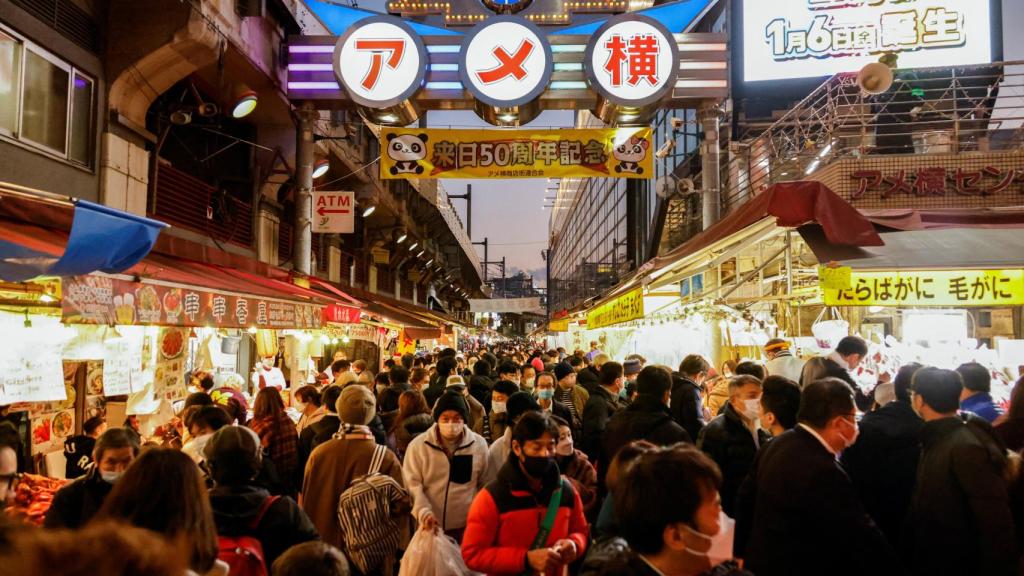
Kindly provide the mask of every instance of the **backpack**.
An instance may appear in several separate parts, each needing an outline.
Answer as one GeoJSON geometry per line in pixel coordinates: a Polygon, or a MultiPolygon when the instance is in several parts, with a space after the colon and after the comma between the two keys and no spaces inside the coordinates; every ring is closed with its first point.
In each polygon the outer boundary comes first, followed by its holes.
{"type": "MultiPolygon", "coordinates": [[[[228,564],[230,568],[229,576],[269,576],[261,541],[250,535],[242,535],[240,536],[218,536],[218,559],[228,564]]],[[[250,531],[255,530],[261,522],[268,509],[278,500],[279,496],[270,496],[264,500],[256,516],[248,526],[250,531]]]]}
{"type": "Polygon", "coordinates": [[[395,512],[397,505],[408,497],[407,491],[390,476],[378,472],[388,449],[381,445],[376,445],[367,474],[354,480],[351,486],[339,495],[338,518],[348,558],[366,575],[377,570],[386,559],[395,555],[400,543],[400,532],[395,512]]]}

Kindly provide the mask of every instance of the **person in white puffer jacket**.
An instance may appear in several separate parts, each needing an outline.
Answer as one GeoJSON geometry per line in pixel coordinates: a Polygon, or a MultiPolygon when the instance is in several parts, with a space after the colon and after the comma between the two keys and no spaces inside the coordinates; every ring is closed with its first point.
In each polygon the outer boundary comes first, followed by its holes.
{"type": "Polygon", "coordinates": [[[436,423],[410,443],[406,451],[403,466],[406,486],[413,498],[412,514],[418,521],[421,529],[431,530],[439,528],[460,542],[465,527],[469,509],[475,496],[494,476],[488,465],[488,446],[486,440],[467,426],[469,407],[462,394],[450,389],[439,398],[434,407],[433,414],[436,423]]]}

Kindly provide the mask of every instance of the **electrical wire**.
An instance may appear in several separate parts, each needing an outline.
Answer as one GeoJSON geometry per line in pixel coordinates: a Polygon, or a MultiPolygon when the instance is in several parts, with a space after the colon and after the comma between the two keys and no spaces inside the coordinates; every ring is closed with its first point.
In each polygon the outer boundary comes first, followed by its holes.
{"type": "Polygon", "coordinates": [[[358,169],[350,173],[330,181],[314,186],[314,188],[323,189],[324,187],[345,179],[361,172],[379,161],[381,157],[379,156],[369,162],[358,169]]]}

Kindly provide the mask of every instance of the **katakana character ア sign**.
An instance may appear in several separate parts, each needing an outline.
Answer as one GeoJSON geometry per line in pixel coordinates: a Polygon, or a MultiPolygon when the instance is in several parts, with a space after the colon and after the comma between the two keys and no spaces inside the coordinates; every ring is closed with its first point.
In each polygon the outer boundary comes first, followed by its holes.
{"type": "Polygon", "coordinates": [[[495,16],[488,19],[475,27],[464,39],[460,56],[459,70],[463,85],[481,102],[495,107],[513,107],[523,105],[537,98],[548,87],[553,67],[550,45],[545,34],[529,21],[517,16],[495,16]]]}
{"type": "Polygon", "coordinates": [[[422,41],[409,25],[398,19],[385,16],[375,16],[358,21],[339,39],[334,52],[334,70],[340,84],[354,101],[362,105],[377,108],[385,108],[397,105],[412,97],[422,84],[427,68],[427,53],[422,41]]]}
{"type": "Polygon", "coordinates": [[[637,106],[653,103],[663,97],[674,86],[679,66],[678,47],[674,36],[660,23],[648,17],[635,14],[624,14],[611,19],[595,33],[584,57],[584,66],[592,86],[603,98],[620,105],[637,106]]]}

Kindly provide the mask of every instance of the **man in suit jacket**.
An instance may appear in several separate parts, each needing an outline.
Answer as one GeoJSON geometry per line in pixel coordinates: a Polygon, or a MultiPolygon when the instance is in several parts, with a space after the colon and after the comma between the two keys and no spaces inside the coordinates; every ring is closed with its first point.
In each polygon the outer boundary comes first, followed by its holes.
{"type": "Polygon", "coordinates": [[[744,558],[748,569],[759,576],[873,575],[901,573],[900,566],[892,549],[859,502],[856,490],[836,457],[855,442],[858,434],[853,392],[845,382],[834,378],[825,378],[808,384],[803,391],[797,427],[782,434],[761,450],[740,493],[739,523],[748,525],[737,534],[752,534],[748,543],[736,543],[737,556],[744,558]]]}

